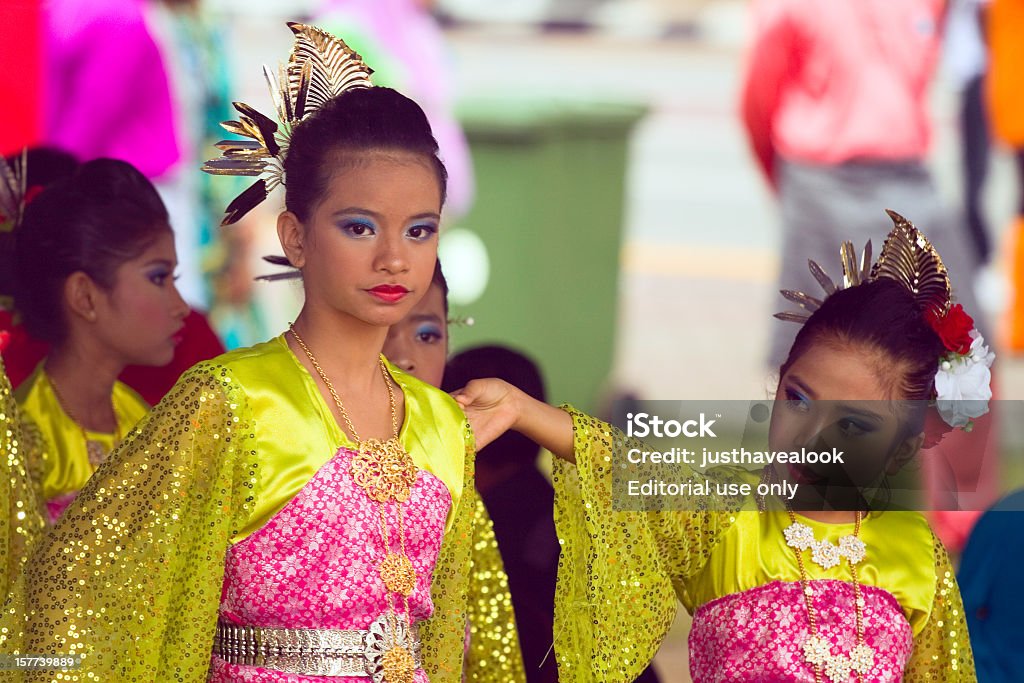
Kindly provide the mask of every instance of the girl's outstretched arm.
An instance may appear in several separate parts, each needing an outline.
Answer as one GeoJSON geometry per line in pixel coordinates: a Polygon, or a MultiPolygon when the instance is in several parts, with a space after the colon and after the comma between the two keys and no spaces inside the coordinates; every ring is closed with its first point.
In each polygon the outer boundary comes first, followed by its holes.
{"type": "Polygon", "coordinates": [[[478,379],[470,382],[462,389],[451,393],[465,412],[476,437],[476,447],[478,451],[510,429],[514,429],[560,458],[575,463],[573,444],[573,424],[571,416],[566,412],[533,398],[507,382],[497,379],[478,379]]]}

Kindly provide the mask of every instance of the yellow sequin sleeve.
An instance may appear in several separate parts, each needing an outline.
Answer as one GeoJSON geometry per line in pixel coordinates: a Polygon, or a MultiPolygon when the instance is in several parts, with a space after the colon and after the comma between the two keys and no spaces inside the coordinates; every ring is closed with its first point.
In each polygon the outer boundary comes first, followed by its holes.
{"type": "Polygon", "coordinates": [[[475,488],[474,475],[475,450],[473,436],[467,424],[465,428],[465,471],[462,494],[453,515],[453,521],[444,537],[432,587],[434,615],[421,626],[425,665],[431,681],[479,683],[522,683],[525,678],[507,580],[497,547],[490,519],[483,507],[475,488]],[[463,653],[466,649],[467,625],[469,630],[469,644],[464,663],[463,653]]]}
{"type": "Polygon", "coordinates": [[[556,593],[554,634],[560,681],[572,683],[597,682],[626,683],[638,677],[653,657],[678,611],[677,599],[685,593],[684,583],[704,566],[711,551],[735,519],[729,511],[689,511],[640,512],[615,510],[612,501],[613,440],[625,438],[608,424],[564,406],[573,418],[575,466],[556,458],[554,470],[556,528],[561,546],[556,593]]]}
{"type": "Polygon", "coordinates": [[[485,681],[523,681],[525,676],[520,652],[508,581],[491,519],[474,487],[474,520],[473,543],[468,592],[468,602],[470,633],[467,669],[472,675],[468,680],[485,681]],[[489,666],[498,666],[508,677],[493,677],[487,674],[489,666]]]}
{"type": "Polygon", "coordinates": [[[4,600],[16,577],[20,575],[29,550],[44,528],[44,518],[38,494],[38,486],[33,477],[33,462],[41,459],[40,440],[36,431],[23,422],[13,397],[10,383],[0,359],[0,556],[0,601],[4,600]]]}
{"type": "Polygon", "coordinates": [[[936,584],[931,610],[924,628],[915,636],[912,654],[904,675],[904,680],[912,683],[935,681],[962,683],[972,683],[977,680],[960,591],[947,552],[938,538],[934,536],[936,584]]]}
{"type": "Polygon", "coordinates": [[[82,667],[61,674],[55,671],[21,672],[29,681],[205,681],[208,670],[224,568],[224,555],[230,540],[245,521],[257,484],[254,428],[245,396],[224,366],[206,362],[190,370],[97,471],[54,527],[41,540],[2,618],[0,652],[82,656],[82,667]]]}

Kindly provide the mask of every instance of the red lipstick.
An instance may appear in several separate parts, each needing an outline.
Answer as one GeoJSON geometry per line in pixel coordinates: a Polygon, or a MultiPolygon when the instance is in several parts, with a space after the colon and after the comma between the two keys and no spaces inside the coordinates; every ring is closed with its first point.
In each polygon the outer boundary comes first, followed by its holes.
{"type": "Polygon", "coordinates": [[[399,285],[394,285],[382,284],[367,290],[370,294],[387,303],[396,303],[409,294],[409,290],[403,286],[399,285]]]}

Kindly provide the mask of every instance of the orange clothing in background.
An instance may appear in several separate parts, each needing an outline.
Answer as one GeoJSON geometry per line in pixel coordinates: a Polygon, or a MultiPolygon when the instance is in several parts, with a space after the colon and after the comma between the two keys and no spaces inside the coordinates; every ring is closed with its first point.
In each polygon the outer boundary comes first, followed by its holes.
{"type": "Polygon", "coordinates": [[[1024,0],[992,0],[988,12],[988,31],[990,50],[990,63],[988,79],[990,116],[994,133],[999,140],[1015,148],[1024,148],[1024,0]]]}

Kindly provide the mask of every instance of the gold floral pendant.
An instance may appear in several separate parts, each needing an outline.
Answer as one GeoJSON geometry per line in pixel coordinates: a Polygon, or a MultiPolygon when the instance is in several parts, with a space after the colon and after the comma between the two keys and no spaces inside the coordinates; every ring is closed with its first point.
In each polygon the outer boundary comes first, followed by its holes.
{"type": "Polygon", "coordinates": [[[385,442],[376,439],[372,439],[361,442],[351,464],[351,473],[354,480],[367,494],[370,498],[378,502],[387,502],[393,500],[401,503],[408,500],[412,488],[415,483],[418,471],[410,456],[397,439],[393,438],[385,442]]]}
{"type": "Polygon", "coordinates": [[[420,664],[420,642],[414,629],[402,618],[392,613],[380,615],[369,627],[364,644],[364,654],[366,658],[366,671],[373,683],[412,683],[416,670],[420,664]]]}
{"type": "Polygon", "coordinates": [[[416,667],[412,653],[406,647],[396,646],[385,652],[382,663],[382,667],[386,683],[413,683],[416,667]]]}
{"type": "Polygon", "coordinates": [[[388,553],[378,569],[380,575],[388,591],[408,597],[415,587],[416,575],[412,562],[405,554],[388,553]]]}

